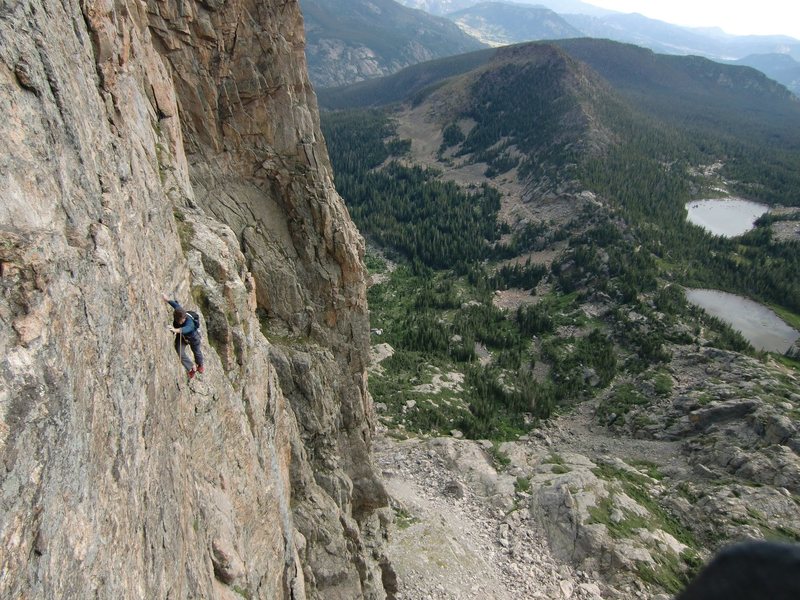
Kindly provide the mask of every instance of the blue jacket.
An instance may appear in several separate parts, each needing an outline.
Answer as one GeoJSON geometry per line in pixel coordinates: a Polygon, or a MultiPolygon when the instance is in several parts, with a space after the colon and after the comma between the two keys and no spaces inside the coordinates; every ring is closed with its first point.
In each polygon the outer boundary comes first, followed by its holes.
{"type": "MultiPolygon", "coordinates": [[[[195,333],[198,328],[198,325],[194,320],[191,315],[187,313],[186,320],[182,326],[174,321],[173,322],[173,327],[176,328],[180,327],[181,336],[190,337],[195,333]]],[[[177,309],[182,308],[178,302],[174,300],[168,300],[168,302],[173,309],[177,309]]]]}

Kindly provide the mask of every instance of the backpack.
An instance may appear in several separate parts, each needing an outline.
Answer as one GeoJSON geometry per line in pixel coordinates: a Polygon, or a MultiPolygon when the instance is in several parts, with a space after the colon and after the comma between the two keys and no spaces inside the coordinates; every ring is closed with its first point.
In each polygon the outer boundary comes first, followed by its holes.
{"type": "Polygon", "coordinates": [[[191,317],[195,325],[195,333],[200,333],[200,329],[201,325],[200,318],[199,314],[195,311],[187,310],[187,315],[191,317]]]}

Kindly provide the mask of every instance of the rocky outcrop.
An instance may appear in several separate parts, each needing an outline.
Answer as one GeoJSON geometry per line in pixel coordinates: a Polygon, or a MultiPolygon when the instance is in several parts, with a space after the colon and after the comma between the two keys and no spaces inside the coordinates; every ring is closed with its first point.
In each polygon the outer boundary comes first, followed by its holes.
{"type": "Polygon", "coordinates": [[[382,549],[386,495],[370,461],[372,410],[366,384],[368,330],[361,240],[335,190],[304,61],[302,23],[297,3],[251,2],[101,1],[69,4],[26,0],[0,12],[0,77],[4,150],[0,156],[0,454],[3,460],[0,534],[3,550],[0,597],[202,598],[383,598],[392,573],[382,549]],[[207,372],[188,384],[171,347],[162,290],[202,313],[207,372]]]}
{"type": "Polygon", "coordinates": [[[664,485],[621,460],[607,456],[594,458],[543,448],[539,439],[499,444],[447,438],[395,440],[380,439],[377,452],[397,516],[391,537],[390,553],[400,576],[400,592],[407,598],[461,598],[487,594],[494,598],[642,598],[665,599],[664,588],[688,576],[687,561],[696,556],[690,535],[661,505],[671,496],[664,485]]]}
{"type": "Polygon", "coordinates": [[[794,359],[800,358],[800,338],[786,351],[785,355],[791,358],[796,358],[794,359]]]}
{"type": "MultiPolygon", "coordinates": [[[[541,528],[526,508],[531,498],[530,490],[521,485],[524,480],[496,470],[486,449],[493,446],[469,440],[438,439],[397,441],[379,437],[376,451],[377,459],[383,470],[397,516],[391,531],[389,552],[399,575],[399,591],[402,597],[415,600],[429,598],[448,600],[489,597],[498,600],[522,598],[571,598],[581,600],[622,597],[591,573],[579,570],[554,558],[541,528]]],[[[529,467],[526,460],[532,458],[520,445],[512,444],[512,470],[522,472],[529,467]]]]}
{"type": "Polygon", "coordinates": [[[630,410],[620,422],[620,426],[635,437],[666,440],[682,440],[687,452],[700,471],[713,469],[719,477],[723,472],[752,484],[776,486],[797,494],[800,489],[800,434],[796,422],[797,407],[800,396],[797,392],[797,375],[790,371],[781,373],[777,364],[769,367],[752,358],[732,352],[709,348],[697,350],[679,346],[669,374],[676,385],[669,395],[630,410]]]}
{"type": "MultiPolygon", "coordinates": [[[[595,462],[580,455],[557,455],[559,462],[553,465],[543,464],[531,481],[531,488],[536,490],[530,510],[546,533],[556,558],[579,565],[583,570],[599,572],[615,584],[630,579],[631,573],[653,572],[669,565],[677,576],[687,570],[681,556],[691,548],[674,537],[680,531],[662,512],[654,498],[660,497],[664,491],[657,483],[619,459],[604,458],[595,462]]],[[[550,455],[545,461],[554,460],[550,455]]]]}
{"type": "Polygon", "coordinates": [[[461,30],[449,20],[405,7],[392,0],[301,0],[305,20],[308,66],[311,80],[317,87],[334,87],[391,74],[411,65],[439,58],[461,54],[482,48],[484,44],[461,30]]]}

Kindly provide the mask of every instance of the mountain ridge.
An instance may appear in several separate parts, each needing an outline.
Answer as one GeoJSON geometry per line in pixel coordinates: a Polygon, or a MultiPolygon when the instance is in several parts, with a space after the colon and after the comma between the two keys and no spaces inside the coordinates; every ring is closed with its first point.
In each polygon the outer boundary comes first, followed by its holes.
{"type": "Polygon", "coordinates": [[[391,73],[411,64],[481,48],[482,44],[474,38],[464,33],[449,20],[406,7],[391,0],[346,0],[342,2],[330,0],[302,0],[307,41],[306,50],[310,77],[316,86],[341,85],[391,73]]]}
{"type": "MultiPolygon", "coordinates": [[[[786,88],[750,67],[725,65],[700,57],[687,57],[660,54],[631,44],[588,38],[571,39],[513,45],[506,48],[523,48],[540,44],[549,44],[563,49],[576,59],[584,62],[621,91],[638,100],[646,98],[650,112],[657,112],[659,106],[670,105],[670,109],[689,111],[699,99],[712,102],[715,109],[724,112],[726,102],[747,102],[751,110],[762,114],[777,111],[776,121],[796,112],[798,103],[786,88]],[[677,101],[677,107],[670,104],[677,101]]],[[[356,86],[317,90],[322,108],[351,108],[380,105],[412,100],[426,89],[440,85],[443,79],[456,76],[487,64],[507,49],[486,50],[410,67],[386,79],[364,82],[356,86]]],[[[776,133],[784,127],[775,125],[776,133]]]]}
{"type": "MultiPolygon", "coordinates": [[[[596,114],[599,106],[618,102],[609,86],[582,63],[557,46],[545,44],[502,47],[497,51],[486,65],[460,79],[432,90],[423,102],[430,107],[448,106],[444,113],[437,108],[430,111],[440,118],[443,126],[450,120],[469,120],[474,123],[459,146],[458,154],[472,155],[499,172],[516,167],[520,178],[528,180],[536,179],[539,186],[548,179],[554,182],[565,177],[561,165],[570,165],[578,155],[600,153],[614,135],[601,124],[596,114]],[[453,91],[454,86],[468,91],[467,98],[459,103],[459,94],[453,91]],[[514,117],[525,114],[522,122],[514,117]]],[[[417,95],[414,101],[421,101],[421,96],[417,95]]]]}
{"type": "MultiPolygon", "coordinates": [[[[543,6],[558,13],[571,12],[578,12],[595,15],[606,15],[615,12],[578,0],[535,0],[531,2],[518,2],[517,4],[533,6],[543,6]]],[[[454,11],[466,9],[479,3],[482,0],[401,0],[404,5],[424,10],[432,14],[445,15],[454,11]]]]}
{"type": "Polygon", "coordinates": [[[748,55],[735,61],[725,61],[736,64],[753,67],[764,73],[771,78],[782,83],[797,96],[800,97],[800,63],[790,55],[786,54],[776,54],[754,54],[748,55]]]}
{"type": "MultiPolygon", "coordinates": [[[[303,0],[308,38],[307,52],[312,80],[317,86],[332,87],[390,74],[410,65],[444,56],[456,55],[476,48],[482,43],[494,46],[547,39],[564,39],[588,36],[635,44],[658,52],[682,55],[698,55],[728,63],[756,54],[784,53],[800,59],[800,41],[786,36],[735,36],[710,28],[688,28],[649,18],[636,13],[626,14],[592,8],[580,2],[551,2],[549,7],[529,3],[459,1],[442,3],[409,1],[404,5],[388,0],[372,3],[361,0],[348,0],[335,6],[328,0],[303,0]],[[446,20],[456,23],[460,31],[454,30],[446,20]]],[[[767,62],[763,59],[750,63],[796,92],[796,77],[776,59],[767,62]]]]}
{"type": "Polygon", "coordinates": [[[499,2],[483,2],[449,13],[447,17],[457,23],[461,28],[475,37],[493,46],[511,44],[522,40],[529,41],[543,39],[581,37],[582,32],[568,23],[554,11],[540,6],[529,6],[499,2]],[[494,27],[493,22],[499,24],[494,27]]]}
{"type": "Polygon", "coordinates": [[[796,56],[800,55],[800,41],[789,36],[765,35],[736,36],[720,31],[716,34],[709,35],[706,29],[689,28],[650,18],[637,13],[623,14],[618,13],[605,16],[596,17],[574,14],[563,15],[565,19],[586,34],[644,46],[656,51],[683,54],[698,54],[714,59],[723,59],[750,54],[781,51],[796,56]]]}

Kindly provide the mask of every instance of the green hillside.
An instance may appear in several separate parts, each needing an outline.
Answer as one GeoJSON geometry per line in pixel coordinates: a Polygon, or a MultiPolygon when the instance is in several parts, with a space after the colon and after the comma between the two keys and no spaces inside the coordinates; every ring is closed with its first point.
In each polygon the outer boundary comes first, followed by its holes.
{"type": "MultiPolygon", "coordinates": [[[[579,39],[542,43],[521,44],[417,65],[389,77],[344,88],[319,91],[322,108],[337,109],[422,102],[426,96],[446,85],[455,86],[455,80],[470,81],[473,101],[490,91],[495,97],[490,111],[477,110],[474,105],[462,106],[463,117],[479,115],[484,140],[468,140],[465,148],[473,152],[477,143],[489,147],[510,130],[523,153],[531,157],[529,141],[544,134],[542,130],[554,125],[567,138],[560,148],[551,145],[552,156],[533,156],[530,164],[569,160],[567,156],[558,157],[567,147],[574,154],[570,133],[553,122],[555,106],[548,101],[560,91],[532,78],[548,78],[560,86],[559,79],[541,68],[537,76],[530,66],[557,47],[593,74],[577,74],[592,84],[593,90],[571,87],[578,96],[569,101],[564,95],[560,102],[576,101],[599,126],[618,131],[621,140],[626,143],[641,136],[653,138],[649,130],[658,130],[671,139],[681,137],[679,155],[698,153],[726,158],[722,175],[737,183],[734,191],[767,201],[796,205],[800,200],[793,190],[800,189],[800,173],[796,170],[795,154],[800,148],[800,102],[788,90],[752,68],[718,64],[703,58],[660,55],[635,46],[602,40],[579,39]],[[545,105],[552,115],[532,118],[527,108],[545,105]],[[505,101],[517,105],[498,108],[505,101]],[[500,83],[496,90],[487,81],[500,83]],[[496,133],[487,137],[487,127],[496,133]],[[519,66],[527,59],[529,66],[519,66]]],[[[660,142],[646,144],[654,150],[667,152],[660,142]]],[[[539,172],[530,166],[522,171],[523,176],[539,172]]]]}
{"type": "Polygon", "coordinates": [[[800,63],[789,54],[773,53],[765,54],[752,54],[734,61],[723,61],[727,63],[753,67],[757,69],[773,79],[783,84],[798,97],[800,97],[800,63]]]}
{"type": "Polygon", "coordinates": [[[732,133],[740,138],[747,135],[778,136],[778,141],[794,149],[800,141],[800,102],[784,87],[752,68],[723,65],[701,57],[664,55],[632,45],[585,38],[552,42],[576,59],[586,63],[638,108],[646,111],[659,119],[676,125],[696,128],[701,127],[710,133],[732,133]]]}
{"type": "Polygon", "coordinates": [[[386,283],[370,290],[372,320],[395,350],[382,376],[370,379],[374,396],[389,406],[392,418],[418,431],[459,429],[469,436],[507,439],[519,434],[560,406],[584,399],[633,376],[654,377],[670,360],[673,344],[705,343],[729,350],[753,352],[741,335],[687,305],[678,285],[706,286],[738,292],[800,315],[800,243],[772,240],[768,221],[747,235],[733,239],[714,237],[685,221],[684,203],[722,185],[731,191],[757,191],[760,200],[798,203],[794,122],[797,106],[792,97],[751,69],[725,66],[694,58],[664,57],[623,44],[580,40],[559,44],[525,44],[416,66],[386,80],[354,87],[353,98],[362,103],[393,102],[392,110],[354,110],[323,113],[323,127],[335,172],[336,184],[364,236],[401,264],[386,283]],[[504,198],[494,187],[498,177],[515,173],[525,189],[568,200],[588,191],[598,200],[591,204],[576,202],[571,215],[559,222],[531,221],[510,226],[499,217],[504,198]],[[482,183],[464,187],[446,181],[437,167],[413,165],[412,140],[400,139],[394,116],[413,106],[440,132],[440,166],[479,164],[486,171],[482,183]],[[464,374],[464,390],[457,400],[446,395],[408,415],[404,404],[417,396],[408,390],[445,370],[464,374]],[[496,294],[510,288],[526,290],[538,299],[507,312],[493,305],[496,294]],[[588,304],[605,306],[603,318],[589,317],[588,304]],[[530,261],[530,256],[543,252],[553,256],[549,262],[530,261]],[[707,172],[710,164],[721,164],[719,171],[707,172]]]}

